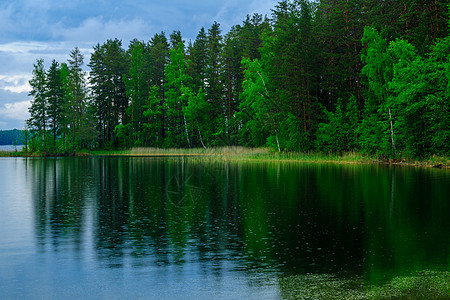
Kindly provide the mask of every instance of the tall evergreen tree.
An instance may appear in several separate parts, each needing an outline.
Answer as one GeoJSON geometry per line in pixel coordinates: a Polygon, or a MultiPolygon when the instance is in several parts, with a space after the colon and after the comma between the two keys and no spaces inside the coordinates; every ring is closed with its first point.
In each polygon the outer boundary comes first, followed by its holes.
{"type": "Polygon", "coordinates": [[[108,41],[102,45],[96,45],[89,64],[91,68],[90,81],[97,121],[97,129],[100,133],[100,144],[103,146],[111,146],[115,141],[115,127],[125,121],[125,112],[128,106],[124,77],[128,72],[128,63],[127,56],[120,40],[116,39],[108,41]]]}
{"type": "Polygon", "coordinates": [[[143,146],[145,138],[144,135],[144,125],[145,121],[143,113],[148,96],[148,86],[146,83],[147,76],[144,68],[144,47],[142,43],[138,42],[134,42],[131,46],[131,59],[129,73],[129,79],[125,79],[127,93],[130,103],[129,111],[130,125],[131,125],[130,132],[132,139],[132,145],[139,146],[143,146]]]}
{"type": "Polygon", "coordinates": [[[29,83],[32,89],[29,94],[29,95],[33,97],[30,108],[29,109],[30,117],[27,121],[27,125],[30,130],[36,131],[41,137],[45,149],[45,136],[47,128],[48,118],[47,120],[48,114],[47,109],[48,107],[46,95],[46,75],[44,67],[44,59],[38,59],[34,65],[33,72],[32,71],[33,76],[29,83]]]}
{"type": "Polygon", "coordinates": [[[189,50],[189,54],[191,63],[190,62],[191,68],[191,76],[193,79],[193,84],[196,90],[205,88],[206,76],[207,54],[207,37],[205,29],[202,27],[197,36],[192,46],[189,50]]]}
{"type": "Polygon", "coordinates": [[[259,14],[255,14],[252,16],[247,15],[246,19],[243,23],[242,27],[240,31],[240,44],[242,48],[243,53],[243,57],[248,58],[251,60],[256,59],[254,58],[260,59],[260,54],[259,49],[262,45],[262,36],[265,31],[269,30],[270,24],[267,18],[259,14]]]}
{"type": "Polygon", "coordinates": [[[235,117],[239,104],[239,96],[242,92],[243,72],[243,68],[241,62],[243,55],[244,57],[243,46],[240,35],[242,31],[241,26],[234,26],[226,36],[223,46],[223,50],[221,55],[222,59],[223,69],[220,80],[224,86],[224,97],[225,99],[224,104],[225,128],[225,132],[224,136],[227,144],[235,144],[237,141],[237,134],[238,124],[235,117]]]}
{"type": "Polygon", "coordinates": [[[223,144],[224,139],[225,123],[224,117],[225,113],[225,107],[223,101],[223,86],[220,80],[222,69],[221,55],[223,46],[220,26],[216,21],[208,31],[207,38],[207,52],[206,69],[205,73],[206,77],[206,83],[205,92],[207,101],[210,103],[212,111],[211,112],[211,117],[213,121],[213,126],[210,130],[210,134],[215,134],[221,140],[220,144],[223,144]]]}
{"type": "Polygon", "coordinates": [[[70,54],[68,69],[69,73],[69,96],[67,100],[66,112],[69,120],[70,132],[72,139],[72,149],[73,151],[82,149],[92,145],[92,140],[97,140],[97,133],[94,128],[93,112],[88,104],[87,93],[85,78],[85,74],[82,68],[84,62],[84,58],[77,46],[70,54]]]}
{"type": "Polygon", "coordinates": [[[53,151],[56,151],[56,142],[58,135],[62,133],[63,128],[64,124],[64,108],[65,104],[64,101],[65,97],[59,65],[54,59],[47,73],[46,84],[46,96],[48,104],[48,113],[49,129],[52,133],[53,141],[53,151]]]}
{"type": "Polygon", "coordinates": [[[170,35],[170,48],[173,49],[177,49],[180,43],[184,43],[182,37],[181,32],[179,31],[175,31],[171,34],[170,35]]]}
{"type": "Polygon", "coordinates": [[[261,94],[271,94],[271,101],[275,103],[278,108],[274,118],[278,128],[271,133],[278,136],[272,135],[271,141],[279,138],[277,143],[291,150],[305,150],[311,148],[313,135],[317,125],[316,119],[316,90],[315,85],[317,74],[314,70],[316,56],[314,47],[315,43],[312,33],[313,24],[310,5],[305,1],[294,2],[282,1],[276,7],[273,13],[273,30],[266,32],[261,50],[261,63],[262,73],[261,77],[265,77],[265,91],[261,91],[261,94]]]}
{"type": "Polygon", "coordinates": [[[89,80],[91,88],[90,90],[93,103],[95,110],[97,129],[100,134],[99,143],[100,148],[103,148],[109,141],[109,137],[110,131],[109,126],[110,116],[109,118],[110,106],[109,97],[108,78],[106,70],[105,55],[105,48],[98,43],[94,48],[90,59],[89,66],[91,70],[89,80]]]}

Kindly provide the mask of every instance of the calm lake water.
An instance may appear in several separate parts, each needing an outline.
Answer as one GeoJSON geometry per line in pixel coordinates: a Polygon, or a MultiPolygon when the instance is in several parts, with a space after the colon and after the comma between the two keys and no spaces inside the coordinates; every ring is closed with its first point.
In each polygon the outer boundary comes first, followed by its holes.
{"type": "Polygon", "coordinates": [[[390,292],[397,296],[412,295],[450,297],[450,171],[444,170],[381,166],[359,166],[315,164],[211,162],[184,158],[116,157],[89,157],[85,158],[0,158],[0,299],[299,299],[382,298],[383,293],[390,292]]]}
{"type": "Polygon", "coordinates": [[[23,145],[0,145],[0,151],[21,151],[23,147],[23,145]]]}

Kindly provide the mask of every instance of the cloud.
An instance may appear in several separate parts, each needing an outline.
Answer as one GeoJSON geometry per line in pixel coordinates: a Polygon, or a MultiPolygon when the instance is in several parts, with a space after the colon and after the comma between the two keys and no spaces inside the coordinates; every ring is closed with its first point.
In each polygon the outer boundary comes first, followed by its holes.
{"type": "Polygon", "coordinates": [[[17,0],[13,1],[9,0],[3,0],[0,4],[0,13],[2,29],[0,32],[0,42],[4,43],[5,42],[21,39],[37,40],[48,39],[48,35],[47,30],[51,21],[49,18],[48,11],[51,7],[49,1],[23,0],[17,0]]]}
{"type": "MultiPolygon", "coordinates": [[[[24,128],[25,120],[29,118],[28,108],[30,107],[30,103],[31,97],[27,97],[27,92],[18,93],[16,92],[11,92],[10,89],[4,89],[0,88],[0,130],[7,130],[15,128],[20,129],[24,128]]],[[[17,78],[18,82],[25,80],[25,78],[17,78]]]]}
{"type": "Polygon", "coordinates": [[[0,106],[0,117],[3,119],[8,119],[24,121],[30,117],[28,110],[31,104],[31,101],[27,100],[29,101],[24,101],[12,103],[7,103],[2,106],[0,106]]]}
{"type": "Polygon", "coordinates": [[[33,41],[29,42],[24,41],[20,42],[15,42],[0,44],[0,51],[3,52],[17,54],[25,54],[48,53],[48,51],[52,51],[61,49],[61,43],[57,43],[39,42],[33,41]]]}
{"type": "Polygon", "coordinates": [[[1,89],[14,93],[27,93],[32,90],[29,84],[29,81],[31,78],[30,74],[25,74],[23,75],[15,75],[11,76],[5,75],[0,75],[0,89],[1,89]]]}
{"type": "Polygon", "coordinates": [[[91,44],[70,42],[49,42],[45,43],[41,42],[14,42],[12,43],[0,44],[0,63],[1,69],[0,90],[2,87],[1,82],[2,78],[5,82],[5,76],[12,77],[8,81],[14,81],[21,76],[28,76],[28,79],[31,79],[31,75],[33,68],[33,64],[35,64],[37,59],[44,59],[44,65],[45,69],[49,68],[53,59],[60,63],[67,62],[71,51],[77,46],[85,57],[84,61],[86,69],[89,61],[92,50],[91,44]]]}
{"type": "Polygon", "coordinates": [[[117,38],[121,40],[128,40],[145,35],[151,36],[150,35],[149,25],[140,19],[124,20],[106,20],[102,17],[92,17],[85,20],[76,28],[65,27],[61,24],[52,30],[52,34],[55,39],[70,41],[74,42],[77,41],[94,44],[104,42],[108,39],[117,38]]]}
{"type": "Polygon", "coordinates": [[[79,47],[80,51],[85,52],[89,52],[92,48],[90,43],[81,42],[77,44],[76,42],[47,42],[25,41],[20,42],[15,42],[0,44],[0,51],[7,55],[32,55],[35,59],[39,57],[48,58],[53,57],[56,55],[68,55],[75,46],[79,47]]]}

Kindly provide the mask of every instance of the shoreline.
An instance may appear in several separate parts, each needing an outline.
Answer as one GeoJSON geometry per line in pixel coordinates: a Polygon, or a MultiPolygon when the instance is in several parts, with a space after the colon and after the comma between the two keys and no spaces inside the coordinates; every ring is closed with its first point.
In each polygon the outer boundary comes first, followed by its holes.
{"type": "Polygon", "coordinates": [[[32,153],[26,153],[19,151],[0,151],[0,157],[68,157],[105,156],[138,157],[190,157],[199,158],[203,157],[209,159],[231,161],[280,162],[291,163],[320,163],[343,164],[378,165],[385,165],[408,166],[426,168],[450,169],[450,158],[448,157],[434,155],[424,160],[401,158],[393,160],[381,159],[375,155],[370,155],[359,152],[346,152],[341,154],[313,152],[307,153],[285,152],[276,152],[267,148],[224,147],[218,148],[209,148],[179,149],[173,148],[169,149],[159,148],[134,148],[127,150],[107,150],[109,151],[98,150],[87,152],[80,152],[70,155],[48,155],[32,153]]]}

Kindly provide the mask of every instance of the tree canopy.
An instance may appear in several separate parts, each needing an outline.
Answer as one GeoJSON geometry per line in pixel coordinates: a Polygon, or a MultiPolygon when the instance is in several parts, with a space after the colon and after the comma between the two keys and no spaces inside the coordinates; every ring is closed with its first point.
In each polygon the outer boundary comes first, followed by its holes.
{"type": "Polygon", "coordinates": [[[450,153],[449,81],[450,77],[450,50],[448,1],[372,0],[283,0],[276,5],[271,16],[252,15],[224,34],[219,23],[213,22],[209,29],[201,28],[194,41],[185,41],[180,31],[175,31],[167,37],[164,32],[155,34],[148,42],[132,40],[126,50],[117,38],[95,46],[88,64],[89,76],[83,68],[84,57],[76,47],[71,53],[69,61],[60,63],[53,61],[49,69],[45,70],[43,60],[38,59],[34,66],[30,94],[33,98],[27,127],[32,133],[34,150],[50,153],[62,153],[91,148],[126,148],[140,146],[165,147],[206,147],[230,145],[269,146],[279,151],[318,151],[335,152],[359,150],[388,157],[405,156],[424,156],[450,153]]]}

